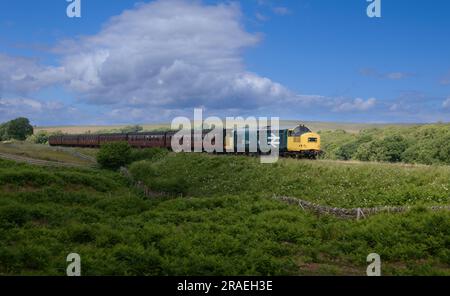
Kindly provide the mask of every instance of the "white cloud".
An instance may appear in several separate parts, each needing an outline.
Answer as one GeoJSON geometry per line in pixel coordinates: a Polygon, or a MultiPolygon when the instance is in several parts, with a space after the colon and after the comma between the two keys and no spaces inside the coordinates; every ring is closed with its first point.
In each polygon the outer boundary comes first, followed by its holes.
{"type": "MultiPolygon", "coordinates": [[[[315,95],[304,95],[296,94],[280,84],[251,72],[245,68],[242,51],[258,44],[261,39],[260,35],[248,32],[243,28],[241,11],[238,4],[203,5],[201,1],[173,0],[158,0],[148,3],[143,3],[109,20],[97,34],[60,42],[54,49],[61,61],[58,66],[42,66],[37,60],[0,55],[0,91],[26,93],[54,84],[62,84],[74,92],[77,97],[103,111],[97,114],[114,122],[133,119],[143,122],[159,120],[164,121],[179,114],[192,112],[192,108],[201,106],[220,114],[231,110],[237,114],[288,106],[298,111],[300,117],[305,109],[320,107],[320,110],[340,112],[367,111],[376,105],[376,99],[337,98],[315,95]]],[[[29,99],[3,100],[0,104],[0,111],[11,116],[21,113],[39,115],[57,115],[55,110],[62,106],[58,102],[47,103],[29,99]]],[[[278,7],[278,14],[290,13],[278,7]]],[[[86,114],[85,120],[90,120],[86,114]]]]}
{"type": "Polygon", "coordinates": [[[445,109],[450,109],[450,97],[448,98],[442,103],[442,107],[445,109]]]}
{"type": "Polygon", "coordinates": [[[192,107],[202,105],[215,107],[228,105],[246,100],[242,106],[255,107],[269,100],[282,99],[288,92],[282,86],[267,79],[246,71],[242,59],[242,50],[257,44],[261,38],[256,34],[251,34],[242,29],[240,8],[235,4],[203,5],[199,2],[176,0],[168,0],[142,4],[111,19],[98,34],[70,42],[61,43],[58,47],[59,52],[71,52],[63,56],[63,65],[66,75],[70,78],[68,84],[71,89],[83,95],[87,101],[97,104],[116,104],[124,106],[173,108],[178,107],[192,107]]]}
{"type": "Polygon", "coordinates": [[[16,117],[20,117],[24,116],[36,120],[42,119],[43,117],[48,118],[58,116],[63,117],[67,115],[66,111],[66,107],[63,102],[57,101],[43,101],[27,98],[18,97],[14,98],[0,98],[0,122],[6,121],[16,117]]]}
{"type": "Polygon", "coordinates": [[[399,109],[399,104],[395,103],[393,104],[389,107],[389,111],[395,112],[396,111],[399,109]]]}
{"type": "Polygon", "coordinates": [[[19,109],[27,109],[32,110],[36,112],[41,111],[43,106],[41,102],[35,100],[24,98],[5,99],[7,98],[3,99],[0,99],[0,110],[4,111],[8,111],[10,112],[19,109]]]}
{"type": "Polygon", "coordinates": [[[378,101],[374,98],[370,98],[366,100],[364,100],[360,98],[357,98],[353,100],[354,101],[340,103],[336,105],[333,111],[340,112],[362,111],[367,111],[371,109],[376,105],[376,101],[378,101]]]}
{"type": "Polygon", "coordinates": [[[64,69],[60,67],[48,67],[40,65],[37,60],[21,57],[16,57],[0,54],[0,94],[3,92],[13,92],[22,94],[38,90],[44,87],[64,80],[64,69]]]}

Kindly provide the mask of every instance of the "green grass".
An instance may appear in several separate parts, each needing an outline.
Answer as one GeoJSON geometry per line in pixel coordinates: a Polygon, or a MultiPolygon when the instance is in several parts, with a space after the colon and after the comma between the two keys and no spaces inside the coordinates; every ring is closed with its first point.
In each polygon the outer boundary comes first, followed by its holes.
{"type": "Polygon", "coordinates": [[[82,165],[93,165],[92,161],[87,160],[76,155],[71,151],[74,151],[91,156],[94,156],[96,152],[91,149],[74,149],[70,148],[64,149],[57,147],[51,147],[47,145],[39,144],[34,144],[26,142],[15,141],[8,143],[0,143],[0,153],[15,155],[23,157],[49,161],[82,165]]]}
{"type": "Polygon", "coordinates": [[[260,164],[258,158],[227,156],[220,157],[198,154],[173,154],[157,162],[153,163],[146,161],[134,163],[131,167],[131,171],[136,178],[144,182],[153,190],[192,196],[205,196],[212,197],[221,196],[225,193],[236,195],[254,194],[261,197],[284,196],[291,196],[325,205],[340,207],[364,207],[410,205],[431,205],[450,204],[450,167],[417,166],[365,163],[347,163],[327,161],[315,161],[283,159],[273,165],[260,164]]]}
{"type": "MultiPolygon", "coordinates": [[[[75,252],[81,255],[83,275],[349,275],[364,275],[367,266],[366,258],[369,253],[380,253],[382,260],[382,273],[388,275],[450,275],[450,215],[447,211],[433,213],[419,207],[403,214],[380,214],[363,221],[347,221],[328,216],[319,217],[265,197],[291,185],[292,194],[307,187],[309,182],[326,187],[326,182],[312,181],[319,175],[330,181],[334,173],[361,176],[362,171],[368,173],[371,167],[284,160],[276,166],[260,166],[256,159],[179,154],[163,157],[153,163],[142,162],[132,166],[131,171],[157,189],[172,191],[173,197],[148,199],[132,188],[118,173],[92,169],[77,169],[59,168],[51,170],[0,160],[0,275],[64,275],[67,264],[65,258],[70,253],[75,252]],[[308,175],[312,176],[301,186],[289,182],[299,180],[308,175]],[[182,191],[185,197],[177,197],[182,191]]],[[[389,174],[399,171],[403,177],[410,176],[409,180],[421,188],[421,174],[432,174],[426,178],[445,180],[449,171],[445,168],[432,168],[428,171],[392,166],[380,166],[379,171],[388,170],[389,174]]],[[[337,200],[334,204],[351,205],[355,201],[337,200]]],[[[321,192],[318,187],[311,194],[321,192]]],[[[363,192],[362,187],[353,193],[363,192]]]]}

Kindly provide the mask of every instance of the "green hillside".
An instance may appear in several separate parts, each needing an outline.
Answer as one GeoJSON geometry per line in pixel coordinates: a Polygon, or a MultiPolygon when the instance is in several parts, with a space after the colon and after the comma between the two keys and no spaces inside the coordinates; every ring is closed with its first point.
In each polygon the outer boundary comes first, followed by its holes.
{"type": "Polygon", "coordinates": [[[0,275],[65,275],[66,255],[75,251],[81,255],[83,275],[316,275],[320,274],[365,275],[367,254],[375,252],[381,254],[383,274],[421,275],[450,274],[449,230],[450,213],[446,211],[431,212],[425,208],[430,205],[448,205],[449,169],[445,167],[440,168],[369,164],[363,165],[346,165],[324,161],[319,162],[284,160],[274,166],[260,165],[257,159],[238,157],[219,157],[200,155],[170,154],[161,158],[135,163],[130,168],[133,175],[154,190],[169,193],[165,197],[149,198],[131,186],[119,173],[94,169],[42,168],[0,160],[0,275]],[[318,216],[272,199],[273,194],[290,195],[324,204],[346,207],[361,205],[413,205],[414,209],[400,214],[379,214],[360,221],[344,220],[331,216],[318,216]]]}

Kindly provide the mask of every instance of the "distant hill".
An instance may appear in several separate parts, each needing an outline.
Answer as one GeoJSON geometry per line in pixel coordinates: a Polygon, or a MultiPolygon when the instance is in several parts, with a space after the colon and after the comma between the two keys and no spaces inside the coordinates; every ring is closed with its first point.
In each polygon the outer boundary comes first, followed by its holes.
{"type": "MultiPolygon", "coordinates": [[[[315,132],[320,131],[325,131],[344,130],[350,133],[358,133],[360,130],[370,128],[381,128],[391,126],[408,126],[419,125],[417,124],[384,124],[362,123],[350,123],[328,122],[302,121],[303,120],[283,120],[279,123],[281,128],[293,128],[301,124],[305,125],[315,132]]],[[[64,133],[73,134],[96,133],[104,131],[109,132],[115,130],[120,130],[126,127],[126,125],[96,126],[92,125],[87,126],[60,126],[38,127],[35,128],[35,133],[44,130],[50,132],[60,131],[64,133]]],[[[144,131],[158,130],[171,128],[169,123],[162,123],[160,124],[145,124],[141,125],[144,129],[144,131]]]]}
{"type": "Polygon", "coordinates": [[[351,123],[329,122],[324,122],[293,120],[285,120],[281,122],[281,128],[292,128],[299,125],[299,124],[303,124],[315,132],[320,131],[327,131],[344,130],[350,133],[357,133],[363,129],[376,128],[383,128],[392,126],[399,127],[404,127],[418,125],[423,125],[421,124],[404,124],[400,123],[396,124],[387,124],[365,123],[351,123]]]}

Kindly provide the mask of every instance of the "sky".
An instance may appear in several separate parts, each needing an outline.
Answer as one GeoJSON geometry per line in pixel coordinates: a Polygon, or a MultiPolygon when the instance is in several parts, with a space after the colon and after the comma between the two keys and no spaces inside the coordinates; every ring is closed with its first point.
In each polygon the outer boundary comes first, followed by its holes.
{"type": "Polygon", "coordinates": [[[317,121],[388,123],[450,122],[450,2],[446,0],[381,0],[381,18],[369,18],[367,14],[368,0],[254,0],[230,1],[208,0],[81,0],[81,18],[69,18],[65,12],[69,3],[64,0],[31,1],[27,0],[0,0],[0,122],[22,116],[27,117],[36,125],[91,125],[156,123],[169,122],[176,116],[193,116],[194,108],[202,108],[207,116],[276,116],[282,119],[317,121]]]}

